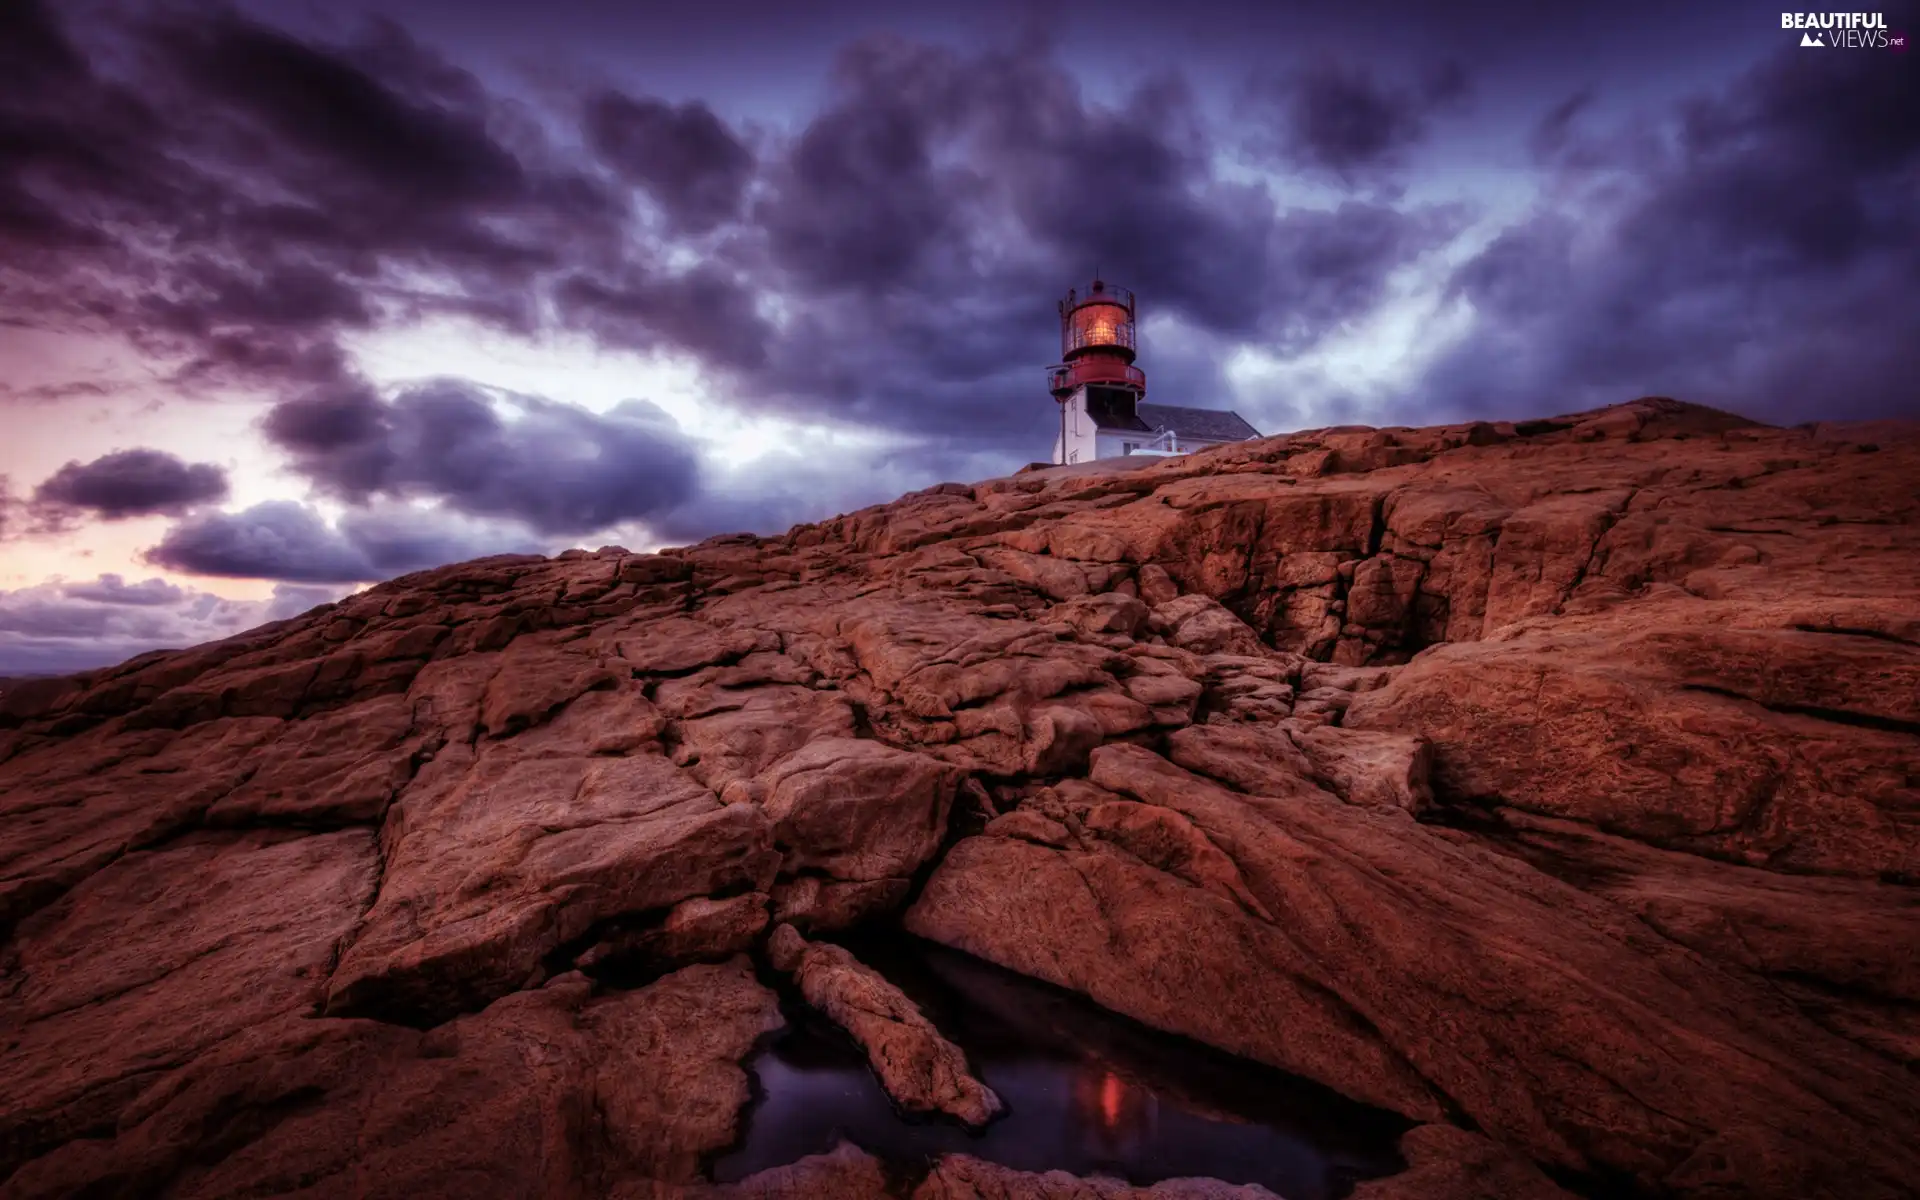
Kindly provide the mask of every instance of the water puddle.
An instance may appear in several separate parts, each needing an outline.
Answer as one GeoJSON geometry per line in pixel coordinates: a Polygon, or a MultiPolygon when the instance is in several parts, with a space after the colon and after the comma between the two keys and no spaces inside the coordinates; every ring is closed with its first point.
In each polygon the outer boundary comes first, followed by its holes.
{"type": "Polygon", "coordinates": [[[1335,1200],[1359,1182],[1401,1169],[1393,1146],[1407,1121],[1343,1098],[1317,1085],[1139,1025],[1057,988],[906,935],[892,933],[846,943],[860,958],[903,989],[966,1054],[976,1072],[1011,1109],[979,1134],[942,1120],[909,1118],[897,1113],[851,1038],[791,996],[785,1005],[789,1026],[747,1063],[757,1082],[742,1141],[714,1163],[715,1179],[725,1182],[830,1149],[842,1138],[908,1171],[945,1152],[966,1153],[1021,1170],[1113,1175],[1143,1185],[1180,1176],[1208,1176],[1234,1183],[1259,1183],[1289,1200],[1335,1200]]]}

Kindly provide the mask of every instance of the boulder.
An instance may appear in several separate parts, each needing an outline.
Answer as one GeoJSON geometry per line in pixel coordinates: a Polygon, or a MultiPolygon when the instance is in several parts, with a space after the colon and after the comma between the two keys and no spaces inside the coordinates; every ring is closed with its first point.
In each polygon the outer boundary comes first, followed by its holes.
{"type": "Polygon", "coordinates": [[[1429,1122],[1454,1103],[1495,1138],[1559,1168],[1636,1177],[1646,1186],[1702,1186],[1732,1161],[1769,1164],[1757,1187],[1780,1195],[1821,1191],[1847,1179],[1857,1192],[1896,1195],[1907,1149],[1837,1096],[1873,1097],[1869,1109],[1914,1119],[1901,1068],[1824,1029],[1769,989],[1677,947],[1610,902],[1404,817],[1304,797],[1278,801],[1215,786],[1138,747],[1105,746],[1093,755],[1094,784],[1183,817],[1228,858],[1265,915],[1132,854],[1118,856],[1082,842],[1064,849],[997,835],[968,839],[948,854],[905,919],[910,931],[1067,987],[1144,1021],[1324,1082],[1347,1094],[1429,1122]],[[1577,1115],[1598,1107],[1613,1115],[1603,1131],[1577,1115]],[[1519,1061],[1538,1074],[1520,1078],[1506,1068],[1519,1061]],[[1826,1129],[1810,1141],[1792,1130],[1826,1129]]]}
{"type": "Polygon", "coordinates": [[[1260,655],[1266,650],[1257,635],[1239,618],[1208,595],[1184,595],[1166,602],[1152,609],[1152,616],[1157,625],[1166,629],[1168,641],[1174,645],[1198,654],[1215,654],[1260,655]]]}
{"type": "Polygon", "coordinates": [[[759,892],[750,892],[721,899],[698,896],[675,905],[657,925],[612,931],[574,958],[574,965],[583,970],[620,966],[657,970],[698,961],[718,961],[752,948],[769,923],[769,895],[759,892]]]}
{"type": "Polygon", "coordinates": [[[1057,606],[1051,615],[1086,634],[1115,634],[1130,638],[1136,635],[1145,623],[1148,615],[1148,606],[1135,597],[1113,592],[1093,596],[1079,597],[1057,606]]]}
{"type": "Polygon", "coordinates": [[[1139,1188],[1113,1178],[1080,1178],[1063,1171],[1036,1173],[1019,1171],[966,1155],[947,1155],[938,1160],[929,1176],[912,1192],[912,1200],[1279,1200],[1270,1190],[1254,1185],[1231,1185],[1208,1179],[1174,1179],[1139,1188]]]}
{"type": "Polygon", "coordinates": [[[0,998],[0,1024],[11,1086],[0,1118],[0,1174],[43,1150],[115,1125],[154,1080],[276,1021],[310,1014],[321,998],[334,949],[370,898],[378,875],[374,837],[362,829],[309,836],[258,831],[196,835],[155,850],[129,853],[20,924],[7,948],[5,993],[0,998]]]}
{"type": "Polygon", "coordinates": [[[374,1021],[284,1020],[223,1042],[139,1097],[121,1116],[118,1137],[77,1141],[26,1166],[7,1181],[7,1195],[29,1198],[98,1194],[225,1196],[286,1194],[423,1200],[484,1194],[586,1196],[617,1180],[628,1194],[672,1195],[697,1180],[702,1159],[732,1141],[750,1086],[739,1064],[759,1037],[781,1025],[776,999],[741,961],[689,968],[642,990],[597,996],[578,974],[500,999],[485,1009],[426,1032],[374,1021]],[[224,1153],[204,1153],[211,1137],[224,1153]]]}
{"type": "Polygon", "coordinates": [[[768,818],[752,806],[728,806],[660,755],[549,758],[517,740],[446,751],[427,767],[388,825],[382,887],[332,973],[325,1006],[331,1015],[376,1015],[386,1019],[437,1019],[481,1007],[532,977],[548,955],[606,922],[664,910],[692,898],[744,888],[765,891],[781,863],[768,818]]]}
{"type": "Polygon", "coordinates": [[[827,738],[813,741],[766,775],[764,812],[777,841],[787,848],[783,866],[788,872],[817,871],[845,881],[866,882],[910,877],[940,844],[959,783],[959,772],[929,756],[894,749],[876,741],[851,738],[827,738]]]}
{"type": "Polygon", "coordinates": [[[768,945],[769,957],[775,968],[792,977],[808,1003],[845,1029],[866,1052],[886,1092],[902,1107],[910,1111],[943,1113],[971,1126],[983,1126],[1004,1108],[997,1096],[970,1073],[964,1053],[941,1035],[908,998],[876,972],[858,962],[851,953],[830,943],[809,943],[791,925],[777,927],[768,945]]]}
{"type": "Polygon", "coordinates": [[[1453,1126],[1432,1124],[1418,1126],[1401,1138],[1400,1147],[1408,1168],[1399,1174],[1360,1183],[1351,1194],[1354,1200],[1573,1200],[1573,1195],[1555,1184],[1534,1165],[1488,1139],[1453,1126]]]}

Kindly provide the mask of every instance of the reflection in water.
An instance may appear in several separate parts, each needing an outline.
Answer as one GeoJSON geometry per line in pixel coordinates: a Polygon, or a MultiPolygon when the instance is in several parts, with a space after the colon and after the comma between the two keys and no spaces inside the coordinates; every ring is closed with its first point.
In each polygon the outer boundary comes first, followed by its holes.
{"type": "Polygon", "coordinates": [[[1356,1181],[1399,1169],[1392,1145],[1407,1123],[1303,1081],[1140,1026],[1064,991],[905,935],[891,934],[850,944],[850,948],[911,996],[945,1034],[965,1050],[977,1074],[1007,1102],[1009,1112],[977,1134],[943,1120],[902,1117],[880,1089],[858,1048],[843,1033],[797,1002],[787,1005],[788,1028],[748,1064],[756,1077],[756,1096],[741,1143],[715,1163],[715,1176],[724,1181],[830,1149],[842,1137],[904,1168],[946,1152],[968,1153],[1022,1170],[1117,1175],[1142,1184],[1177,1176],[1206,1175],[1237,1183],[1261,1183],[1290,1200],[1320,1200],[1344,1195],[1356,1181]]]}
{"type": "MultiPolygon", "coordinates": [[[[1103,1132],[1114,1133],[1120,1127],[1123,1100],[1128,1096],[1125,1084],[1109,1071],[1102,1071],[1095,1103],[1103,1132]]],[[[1149,1107],[1145,1093],[1136,1093],[1138,1103],[1128,1106],[1129,1122],[1142,1130],[1147,1124],[1149,1107]]]]}
{"type": "Polygon", "coordinates": [[[1128,1146],[1151,1144],[1158,1133],[1158,1097],[1147,1088],[1130,1085],[1106,1066],[1089,1061],[1075,1072],[1073,1108],[1083,1123],[1085,1136],[1089,1146],[1105,1157],[1124,1159],[1128,1146]]]}

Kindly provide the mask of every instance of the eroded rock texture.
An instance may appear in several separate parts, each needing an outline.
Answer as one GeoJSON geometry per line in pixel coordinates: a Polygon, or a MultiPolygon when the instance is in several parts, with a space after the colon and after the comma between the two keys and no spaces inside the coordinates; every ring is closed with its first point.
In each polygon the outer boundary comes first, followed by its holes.
{"type": "Polygon", "coordinates": [[[607,550],[478,561],[403,578],[239,638],[8,691],[0,706],[0,1195],[860,1195],[908,1186],[929,1197],[1258,1195],[1198,1180],[1137,1189],[948,1157],[906,1184],[851,1148],[721,1188],[700,1182],[701,1160],[732,1141],[749,1087],[739,1063],[779,1015],[753,964],[777,928],[793,954],[831,956],[834,932],[880,920],[1086,994],[1105,1006],[1415,1118],[1404,1174],[1365,1185],[1361,1196],[1554,1196],[1560,1188],[1677,1196],[1906,1196],[1920,1171],[1920,434],[1897,426],[1773,429],[1666,400],[1546,421],[1297,434],[1144,465],[1095,464],[933,489],[766,540],[735,536],[650,556],[607,550]]]}
{"type": "Polygon", "coordinates": [[[9,1196],[136,1195],[219,1196],[288,1194],[352,1197],[595,1195],[610,1179],[674,1185],[696,1180],[701,1157],[729,1144],[749,1083],[738,1062],[759,1035],[780,1024],[776,1001],[742,961],[689,967],[643,989],[592,997],[591,982],[575,974],[509,997],[425,1032],[377,1021],[312,1019],[293,1013],[239,1031],[138,1093],[95,1138],[77,1138],[19,1168],[6,1185],[9,1196]]]}
{"type": "Polygon", "coordinates": [[[996,1095],[971,1074],[964,1053],[940,1034],[907,996],[840,946],[807,942],[793,927],[783,925],[769,938],[768,955],[774,968],[793,977],[808,1002],[848,1032],[864,1048],[882,1085],[897,1104],[910,1111],[943,1113],[971,1126],[982,1126],[1004,1108],[996,1095]]]}

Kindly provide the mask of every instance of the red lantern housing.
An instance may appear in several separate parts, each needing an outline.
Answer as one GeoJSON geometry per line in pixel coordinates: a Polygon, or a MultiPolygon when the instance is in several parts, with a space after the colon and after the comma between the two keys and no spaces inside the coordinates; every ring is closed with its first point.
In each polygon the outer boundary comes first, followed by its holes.
{"type": "Polygon", "coordinates": [[[1137,350],[1137,321],[1134,295],[1129,289],[1113,287],[1096,278],[1083,296],[1073,289],[1059,305],[1061,319],[1062,363],[1049,369],[1050,392],[1060,400],[1083,385],[1100,385],[1133,391],[1136,402],[1145,392],[1145,372],[1133,365],[1137,350]]]}

